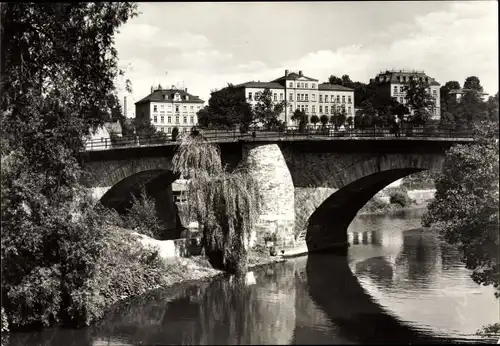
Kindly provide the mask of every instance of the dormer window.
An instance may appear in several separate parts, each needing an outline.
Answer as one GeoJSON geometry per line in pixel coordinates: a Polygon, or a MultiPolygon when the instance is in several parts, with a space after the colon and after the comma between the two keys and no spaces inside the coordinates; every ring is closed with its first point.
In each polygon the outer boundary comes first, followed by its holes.
{"type": "Polygon", "coordinates": [[[180,101],[180,94],[178,93],[176,93],[174,97],[174,100],[179,101],[180,101]]]}
{"type": "Polygon", "coordinates": [[[189,99],[188,95],[185,95],[185,100],[187,101],[189,99]]]}
{"type": "Polygon", "coordinates": [[[168,100],[168,95],[165,94],[164,96],[164,100],[168,100]]]}

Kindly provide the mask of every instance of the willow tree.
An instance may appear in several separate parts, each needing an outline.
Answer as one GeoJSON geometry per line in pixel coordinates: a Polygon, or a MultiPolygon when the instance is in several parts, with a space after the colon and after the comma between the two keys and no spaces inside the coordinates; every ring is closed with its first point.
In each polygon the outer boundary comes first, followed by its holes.
{"type": "Polygon", "coordinates": [[[259,196],[256,182],[248,172],[246,166],[239,166],[233,172],[228,172],[221,162],[220,151],[217,145],[208,142],[206,138],[197,131],[193,131],[189,134],[183,136],[173,159],[173,167],[176,172],[180,173],[181,177],[189,180],[186,193],[189,217],[197,220],[203,232],[203,242],[204,252],[213,266],[234,273],[242,273],[246,271],[247,265],[248,247],[252,228],[258,216],[259,204],[259,196]]]}

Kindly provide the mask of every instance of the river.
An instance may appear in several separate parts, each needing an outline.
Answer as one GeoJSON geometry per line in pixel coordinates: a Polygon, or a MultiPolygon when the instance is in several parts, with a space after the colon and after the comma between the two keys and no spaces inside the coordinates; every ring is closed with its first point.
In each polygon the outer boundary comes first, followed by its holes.
{"type": "Polygon", "coordinates": [[[458,251],[440,242],[435,235],[420,228],[420,220],[423,210],[412,210],[386,215],[359,215],[348,228],[351,244],[347,258],[324,255],[303,256],[250,272],[245,278],[224,277],[199,284],[154,293],[112,313],[99,323],[81,330],[55,328],[40,332],[11,334],[10,345],[157,345],[180,344],[325,344],[422,343],[466,343],[484,341],[473,334],[483,325],[498,322],[500,307],[491,287],[485,287],[475,284],[461,262],[458,251]]]}

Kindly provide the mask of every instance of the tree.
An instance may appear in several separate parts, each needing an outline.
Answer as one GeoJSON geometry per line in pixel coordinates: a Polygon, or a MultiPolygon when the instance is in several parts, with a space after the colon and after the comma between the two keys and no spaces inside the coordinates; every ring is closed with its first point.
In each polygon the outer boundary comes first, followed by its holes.
{"type": "Polygon", "coordinates": [[[483,91],[483,87],[481,86],[479,78],[475,76],[469,76],[471,77],[467,77],[464,83],[464,89],[468,89],[475,90],[479,92],[481,92],[483,91]]]}
{"type": "Polygon", "coordinates": [[[259,217],[260,195],[257,188],[257,184],[252,175],[248,173],[244,167],[239,167],[230,173],[224,170],[221,162],[220,149],[214,144],[210,143],[199,133],[193,132],[189,135],[183,137],[173,159],[173,167],[176,172],[180,173],[181,177],[189,179],[187,191],[188,214],[199,222],[203,231],[203,247],[205,253],[214,267],[233,273],[244,273],[247,268],[248,243],[251,229],[259,217]]]}
{"type": "Polygon", "coordinates": [[[258,125],[258,123],[262,124],[265,128],[270,129],[281,124],[283,122],[278,118],[283,111],[286,106],[286,101],[274,102],[271,90],[269,88],[265,88],[263,92],[257,94],[255,98],[257,102],[254,107],[253,112],[253,123],[258,125]]]}
{"type": "Polygon", "coordinates": [[[363,115],[361,110],[357,110],[355,115],[354,118],[354,127],[357,128],[362,129],[363,127],[363,115]]]}
{"type": "Polygon", "coordinates": [[[208,105],[206,106],[197,113],[199,125],[205,128],[211,127],[221,129],[233,129],[236,125],[246,131],[252,122],[252,109],[241,90],[229,83],[227,87],[217,91],[212,91],[211,94],[208,105]]]}
{"type": "Polygon", "coordinates": [[[342,82],[343,84],[343,79],[335,76],[333,75],[332,74],[329,78],[329,83],[333,85],[343,85],[342,82]]]}
{"type": "Polygon", "coordinates": [[[476,143],[465,145],[455,145],[447,152],[442,171],[436,182],[436,190],[435,199],[431,202],[423,219],[423,225],[437,230],[447,242],[457,246],[462,255],[463,261],[468,269],[473,270],[472,278],[477,284],[492,285],[496,288],[496,296],[500,296],[499,279],[499,236],[498,232],[499,222],[499,196],[499,166],[498,122],[482,122],[475,130],[476,143]]]}
{"type": "Polygon", "coordinates": [[[455,118],[452,113],[448,112],[444,112],[441,116],[440,121],[440,127],[446,129],[451,129],[455,128],[456,122],[455,123],[455,118]]]}
{"type": "Polygon", "coordinates": [[[89,285],[97,280],[98,267],[104,255],[106,233],[102,225],[102,219],[80,182],[83,172],[79,164],[80,152],[84,147],[84,139],[90,132],[103,124],[118,101],[113,82],[122,72],[117,67],[117,53],[113,46],[113,38],[119,26],[135,15],[137,6],[131,3],[3,3],[0,8],[1,22],[1,112],[0,117],[2,173],[1,179],[2,247],[2,304],[13,326],[63,324],[85,324],[94,317],[99,309],[96,302],[83,297],[92,296],[103,298],[89,285]]]}
{"type": "Polygon", "coordinates": [[[306,121],[307,117],[304,111],[300,110],[301,109],[296,109],[293,114],[291,118],[293,121],[298,122],[296,121],[301,122],[306,121]]]}
{"type": "Polygon", "coordinates": [[[312,115],[310,118],[310,121],[315,127],[316,125],[320,120],[318,116],[316,115],[312,115]]]}
{"type": "Polygon", "coordinates": [[[449,81],[446,83],[440,89],[440,96],[441,110],[442,114],[447,111],[453,114],[455,113],[456,100],[456,96],[451,96],[450,97],[449,92],[453,90],[457,90],[461,89],[460,83],[457,81],[449,81]]]}
{"type": "Polygon", "coordinates": [[[488,118],[487,104],[483,101],[481,96],[479,92],[473,89],[465,91],[457,105],[455,118],[457,123],[461,126],[465,126],[470,127],[475,123],[479,123],[484,120],[488,118]]]}
{"type": "Polygon", "coordinates": [[[325,128],[329,121],[329,117],[326,115],[324,114],[320,116],[320,121],[321,123],[323,128],[325,128]]]}
{"type": "Polygon", "coordinates": [[[354,124],[354,117],[350,116],[348,118],[347,116],[346,123],[346,124],[348,128],[352,128],[354,124]]]}
{"type": "Polygon", "coordinates": [[[416,125],[423,125],[429,121],[431,114],[431,108],[435,105],[432,97],[428,91],[429,87],[428,83],[422,81],[414,80],[410,80],[410,82],[403,88],[406,93],[405,98],[409,106],[413,112],[409,120],[412,123],[416,125]]]}

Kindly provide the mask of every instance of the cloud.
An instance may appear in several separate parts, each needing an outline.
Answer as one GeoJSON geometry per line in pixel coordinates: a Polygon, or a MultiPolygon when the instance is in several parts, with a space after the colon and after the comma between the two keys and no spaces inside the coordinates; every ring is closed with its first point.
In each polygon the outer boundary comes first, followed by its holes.
{"type": "Polygon", "coordinates": [[[134,44],[136,48],[144,47],[157,48],[197,49],[204,48],[211,46],[210,41],[204,35],[187,32],[168,31],[160,28],[160,27],[148,24],[130,23],[121,28],[115,39],[118,46],[125,45],[134,44]]]}
{"type": "Polygon", "coordinates": [[[498,91],[498,35],[497,2],[450,3],[449,10],[433,12],[411,18],[405,23],[389,23],[382,33],[367,34],[371,39],[369,44],[360,44],[354,38],[351,44],[329,49],[322,48],[300,54],[296,57],[285,60],[277,65],[271,65],[268,57],[275,55],[271,48],[261,53],[258,58],[247,58],[236,49],[212,46],[207,36],[183,33],[172,34],[151,25],[124,26],[128,31],[128,50],[119,50],[127,59],[120,60],[120,65],[131,63],[131,70],[126,72],[126,77],[131,79],[134,89],[133,98],[137,100],[148,95],[151,84],[161,82],[168,85],[183,81],[190,93],[198,95],[207,102],[211,90],[224,87],[229,82],[235,84],[253,80],[268,81],[282,76],[285,69],[296,71],[302,70],[305,75],[324,81],[332,74],[339,76],[347,74],[354,80],[367,82],[381,70],[396,68],[422,69],[443,84],[450,80],[464,81],[466,77],[474,75],[479,77],[487,93],[493,94],[498,91]],[[142,56],[136,46],[148,46],[158,48],[142,56]],[[181,42],[180,37],[185,37],[186,42],[181,42]],[[170,73],[164,77],[165,69],[170,73]]]}

